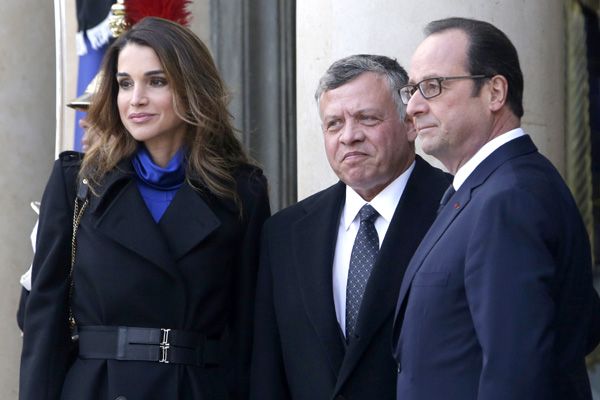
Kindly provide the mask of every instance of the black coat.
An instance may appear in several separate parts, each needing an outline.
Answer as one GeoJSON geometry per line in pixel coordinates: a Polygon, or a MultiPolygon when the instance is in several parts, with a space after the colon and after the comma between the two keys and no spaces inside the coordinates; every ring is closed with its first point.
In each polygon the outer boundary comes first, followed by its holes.
{"type": "Polygon", "coordinates": [[[261,263],[258,281],[256,304],[255,340],[251,376],[251,398],[255,400],[322,400],[342,398],[361,400],[393,400],[395,396],[397,366],[392,356],[391,337],[393,316],[399,288],[406,267],[415,249],[435,218],[440,198],[450,183],[449,176],[417,157],[416,164],[397,207],[381,247],[380,252],[367,286],[361,307],[357,331],[360,338],[347,347],[336,317],[332,284],[332,269],[340,214],[345,198],[345,185],[340,182],[273,216],[265,225],[261,250],[261,263]]]}
{"type": "Polygon", "coordinates": [[[20,398],[29,400],[72,399],[113,399],[123,395],[127,400],[158,399],[228,399],[226,380],[234,398],[245,398],[251,343],[251,329],[255,281],[258,259],[258,239],[263,222],[270,213],[265,179],[260,170],[245,165],[236,172],[237,191],[243,205],[242,218],[233,202],[217,199],[206,190],[199,192],[184,182],[158,224],[154,221],[138,190],[131,161],[125,161],[107,175],[83,216],[77,237],[77,250],[74,276],[75,288],[72,305],[78,325],[132,326],[191,330],[213,337],[227,336],[227,356],[224,365],[212,368],[151,362],[69,358],[68,305],[68,282],[72,228],[72,187],[80,162],[76,153],[62,154],[55,164],[43,197],[38,230],[38,243],[33,265],[33,285],[26,310],[20,382],[20,398]]]}

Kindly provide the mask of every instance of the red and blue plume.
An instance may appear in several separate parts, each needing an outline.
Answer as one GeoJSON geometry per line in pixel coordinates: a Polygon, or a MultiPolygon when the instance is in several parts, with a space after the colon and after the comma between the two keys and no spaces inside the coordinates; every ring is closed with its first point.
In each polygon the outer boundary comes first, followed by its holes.
{"type": "Polygon", "coordinates": [[[173,21],[185,26],[188,25],[191,19],[191,14],[186,8],[191,2],[191,0],[125,0],[124,2],[126,13],[126,21],[131,27],[145,17],[154,16],[159,17],[173,21]]]}

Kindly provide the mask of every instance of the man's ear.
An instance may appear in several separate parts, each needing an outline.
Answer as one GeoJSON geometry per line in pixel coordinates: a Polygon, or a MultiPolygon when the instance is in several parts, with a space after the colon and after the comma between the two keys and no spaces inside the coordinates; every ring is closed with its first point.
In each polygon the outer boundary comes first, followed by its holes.
{"type": "Polygon", "coordinates": [[[489,79],[488,86],[489,84],[489,97],[490,101],[489,106],[491,111],[494,112],[500,110],[505,104],[507,100],[508,92],[508,83],[505,77],[501,75],[495,75],[489,79]]]}

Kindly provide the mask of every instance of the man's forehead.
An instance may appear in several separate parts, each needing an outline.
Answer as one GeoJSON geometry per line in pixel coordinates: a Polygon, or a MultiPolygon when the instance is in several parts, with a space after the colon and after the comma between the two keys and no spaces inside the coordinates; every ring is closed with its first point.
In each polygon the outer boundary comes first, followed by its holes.
{"type": "Polygon", "coordinates": [[[360,75],[354,79],[347,82],[333,89],[325,91],[322,95],[319,103],[320,107],[335,105],[337,106],[342,105],[357,107],[362,104],[367,104],[376,101],[380,101],[389,99],[392,100],[388,84],[385,78],[371,72],[367,72],[360,75]]]}
{"type": "Polygon", "coordinates": [[[430,35],[421,42],[415,51],[411,59],[409,70],[409,82],[414,83],[432,77],[446,76],[466,72],[466,66],[468,39],[467,35],[462,31],[454,29],[430,35]]]}

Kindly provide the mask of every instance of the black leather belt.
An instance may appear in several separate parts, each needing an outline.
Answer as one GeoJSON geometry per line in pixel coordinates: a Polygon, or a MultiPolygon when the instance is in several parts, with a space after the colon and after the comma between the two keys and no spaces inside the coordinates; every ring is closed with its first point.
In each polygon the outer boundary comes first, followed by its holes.
{"type": "Polygon", "coordinates": [[[107,359],[137,361],[150,361],[164,363],[186,364],[200,366],[218,366],[220,358],[220,341],[216,339],[209,339],[205,336],[196,332],[170,329],[116,326],[79,326],[79,357],[86,359],[107,359]]]}

